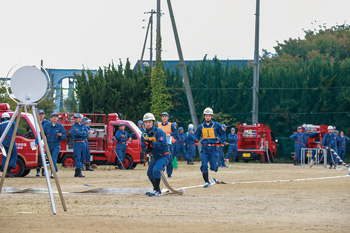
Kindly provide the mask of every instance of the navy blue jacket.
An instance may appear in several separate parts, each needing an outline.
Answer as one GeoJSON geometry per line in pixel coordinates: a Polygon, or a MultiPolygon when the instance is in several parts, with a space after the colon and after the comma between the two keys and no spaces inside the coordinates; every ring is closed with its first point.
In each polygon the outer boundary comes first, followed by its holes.
{"type": "Polygon", "coordinates": [[[302,134],[298,132],[297,132],[292,135],[290,137],[291,140],[295,141],[296,144],[301,143],[302,143],[302,138],[301,140],[302,134]]]}
{"type": "Polygon", "coordinates": [[[127,141],[127,138],[131,138],[131,136],[128,132],[124,130],[124,133],[122,130],[118,130],[115,134],[115,137],[118,143],[125,142],[127,141]],[[126,135],[125,136],[123,139],[122,135],[126,135]]]}
{"type": "Polygon", "coordinates": [[[327,133],[324,137],[322,144],[324,146],[325,146],[329,147],[333,149],[337,149],[337,136],[333,133],[331,134],[327,133]]]}
{"type": "Polygon", "coordinates": [[[142,134],[141,143],[142,150],[145,152],[149,152],[146,147],[145,140],[153,141],[152,142],[152,146],[151,151],[154,156],[161,155],[165,154],[163,153],[168,153],[169,150],[168,149],[165,132],[161,129],[154,126],[153,127],[150,133],[148,130],[142,134]]]}
{"type": "Polygon", "coordinates": [[[55,127],[52,123],[48,123],[43,126],[45,135],[47,139],[48,143],[58,143],[61,141],[66,139],[66,131],[62,125],[58,123],[55,124],[55,127]],[[62,132],[62,136],[58,136],[57,134],[62,132]]]}
{"type": "Polygon", "coordinates": [[[349,143],[349,138],[348,137],[344,135],[343,139],[339,134],[337,137],[338,146],[345,146],[348,141],[349,143]]]}
{"type": "MultiPolygon", "coordinates": [[[[5,137],[4,141],[2,143],[4,146],[9,147],[11,142],[11,140],[15,126],[15,122],[13,122],[5,137]]],[[[0,123],[0,137],[2,136],[9,122],[10,121],[6,119],[5,121],[4,119],[4,121],[0,123]]],[[[17,134],[19,131],[19,127],[17,130],[17,134]]],[[[15,143],[14,146],[16,146],[15,143]]]]}
{"type": "Polygon", "coordinates": [[[185,133],[178,133],[177,138],[178,138],[177,143],[182,144],[186,143],[186,137],[185,133]]]}
{"type": "Polygon", "coordinates": [[[218,143],[224,144],[226,137],[225,131],[223,130],[221,125],[217,122],[211,121],[209,125],[208,125],[204,122],[200,124],[195,133],[195,139],[199,141],[203,137],[202,144],[220,144],[218,143]]]}
{"type": "Polygon", "coordinates": [[[187,132],[186,135],[186,141],[187,145],[192,144],[190,145],[195,144],[195,138],[194,133],[187,132]]]}
{"type": "Polygon", "coordinates": [[[230,133],[228,136],[228,143],[231,145],[237,145],[238,137],[236,133],[234,134],[230,133]]]}
{"type": "Polygon", "coordinates": [[[305,132],[301,134],[301,142],[306,145],[308,142],[309,137],[311,137],[315,135],[319,135],[318,134],[317,132],[313,132],[308,134],[305,132]]]}
{"type": "Polygon", "coordinates": [[[71,131],[73,138],[74,141],[85,141],[88,137],[89,136],[88,129],[86,125],[82,123],[78,124],[79,123],[74,123],[72,126],[71,131]]]}

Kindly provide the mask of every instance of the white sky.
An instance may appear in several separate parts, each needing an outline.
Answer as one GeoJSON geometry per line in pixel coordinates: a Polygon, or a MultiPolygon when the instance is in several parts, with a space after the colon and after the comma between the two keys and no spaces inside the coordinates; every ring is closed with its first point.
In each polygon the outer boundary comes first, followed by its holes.
{"type": "MultiPolygon", "coordinates": [[[[5,77],[12,66],[20,62],[27,64],[39,65],[42,58],[45,66],[49,68],[69,68],[80,69],[84,66],[91,69],[108,65],[113,59],[116,64],[121,59],[124,65],[128,57],[133,65],[140,58],[146,30],[141,28],[147,26],[147,22],[141,22],[149,16],[144,14],[145,11],[156,10],[156,0],[62,0],[58,1],[42,0],[0,0],[0,77],[5,77]]],[[[216,54],[219,59],[252,59],[254,51],[255,9],[255,0],[172,0],[173,8],[185,60],[202,60],[206,53],[211,60],[216,54]]],[[[277,40],[281,42],[289,38],[303,37],[303,28],[310,29],[324,23],[329,26],[346,21],[350,24],[350,0],[261,0],[260,23],[260,54],[262,49],[274,52],[273,48],[277,40]],[[312,24],[316,20],[316,24],[312,24]]],[[[161,0],[161,6],[164,14],[162,18],[163,60],[178,60],[167,4],[166,0],[161,0]]],[[[149,51],[146,51],[144,59],[149,59],[149,51]]],[[[154,23],[154,36],[156,26],[154,23]]]]}

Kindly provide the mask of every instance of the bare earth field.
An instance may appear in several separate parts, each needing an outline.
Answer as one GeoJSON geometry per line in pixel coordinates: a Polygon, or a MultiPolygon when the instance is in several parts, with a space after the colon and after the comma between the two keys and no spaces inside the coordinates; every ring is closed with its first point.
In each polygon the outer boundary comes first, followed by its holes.
{"type": "MultiPolygon", "coordinates": [[[[125,171],[115,170],[113,166],[109,171],[101,166],[93,172],[83,172],[86,178],[74,178],[74,169],[68,168],[59,168],[58,175],[68,210],[64,213],[58,194],[54,194],[57,211],[57,215],[53,215],[48,193],[0,193],[0,232],[215,232],[350,232],[350,177],[343,177],[349,172],[317,167],[304,169],[288,164],[231,163],[229,168],[221,169],[216,173],[210,172],[211,176],[226,182],[287,180],[284,182],[247,183],[225,184],[216,184],[207,190],[201,187],[186,189],[184,196],[173,195],[164,195],[160,197],[149,197],[143,194],[75,194],[67,192],[76,192],[99,188],[147,188],[151,186],[146,176],[147,167],[138,165],[134,170],[125,171]],[[287,181],[297,179],[335,177],[331,179],[316,179],[296,181],[287,181]]],[[[179,162],[179,167],[168,181],[175,188],[179,188],[204,184],[199,168],[199,161],[193,166],[188,166],[183,162],[179,162]]],[[[26,178],[5,179],[4,187],[13,187],[21,189],[34,188],[47,189],[44,177],[37,178],[32,170],[26,178]]],[[[54,180],[51,179],[53,190],[57,190],[54,180]]]]}

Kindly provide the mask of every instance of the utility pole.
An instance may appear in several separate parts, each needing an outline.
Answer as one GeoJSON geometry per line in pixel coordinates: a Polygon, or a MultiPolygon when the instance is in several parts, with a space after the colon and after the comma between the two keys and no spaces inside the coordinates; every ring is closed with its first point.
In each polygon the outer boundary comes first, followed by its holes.
{"type": "Polygon", "coordinates": [[[144,14],[151,14],[149,18],[146,34],[142,51],[141,58],[139,62],[139,65],[142,67],[143,60],[146,44],[149,32],[150,30],[150,66],[153,67],[152,65],[153,47],[153,14],[154,14],[157,12],[152,9],[150,12],[144,12],[144,14]]]}
{"type": "Polygon", "coordinates": [[[157,0],[157,19],[156,38],[156,59],[159,60],[161,59],[161,31],[160,33],[161,26],[160,28],[161,23],[160,21],[161,15],[160,0],[157,0]]]}
{"type": "Polygon", "coordinates": [[[253,88],[253,92],[252,113],[252,123],[258,123],[259,103],[258,95],[259,91],[259,26],[260,6],[260,0],[256,0],[256,12],[255,17],[256,15],[255,28],[255,41],[254,60],[254,64],[253,85],[252,90],[253,88]]]}
{"type": "Polygon", "coordinates": [[[139,66],[142,67],[143,62],[143,58],[145,50],[147,39],[150,26],[150,22],[152,21],[149,20],[146,33],[143,47],[140,61],[139,62],[139,66]]]}
{"type": "MultiPolygon", "coordinates": [[[[195,128],[198,128],[198,121],[196,113],[192,94],[188,77],[187,69],[184,60],[180,42],[178,34],[174,16],[172,8],[171,1],[167,0],[168,7],[173,29],[175,39],[179,58],[182,71],[183,81],[185,89],[190,110],[191,118],[195,128]]],[[[199,150],[200,152],[200,148],[199,146],[199,150]]]]}
{"type": "Polygon", "coordinates": [[[151,29],[150,30],[150,62],[149,64],[152,69],[153,65],[153,14],[154,14],[157,12],[152,9],[150,13],[151,13],[150,20],[151,29]]]}

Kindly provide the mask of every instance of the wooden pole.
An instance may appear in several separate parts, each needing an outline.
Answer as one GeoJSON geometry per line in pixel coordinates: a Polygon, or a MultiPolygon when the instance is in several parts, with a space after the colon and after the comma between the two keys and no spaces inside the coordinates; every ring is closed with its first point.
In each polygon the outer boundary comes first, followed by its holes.
{"type": "MultiPolygon", "coordinates": [[[[15,140],[16,134],[18,127],[21,116],[21,114],[23,106],[20,106],[18,112],[15,126],[11,140],[9,149],[6,160],[4,168],[2,175],[0,186],[0,193],[1,193],[3,186],[5,178],[5,175],[7,171],[9,163],[13,148],[15,140]]],[[[16,111],[13,116],[11,117],[15,117],[16,111]]],[[[11,128],[11,125],[6,126],[8,127],[11,128]]],[[[9,124],[12,122],[10,121],[8,124],[9,124]]]]}
{"type": "MultiPolygon", "coordinates": [[[[51,170],[54,176],[55,181],[59,194],[60,198],[64,211],[67,211],[67,209],[63,195],[55,169],[50,151],[49,149],[47,140],[41,123],[38,123],[40,130],[41,135],[44,142],[45,149],[48,157],[51,170]]],[[[35,112],[37,120],[38,119],[40,119],[39,116],[37,109],[38,108],[35,108],[35,112]]],[[[45,161],[42,162],[45,163],[45,161]]]]}

